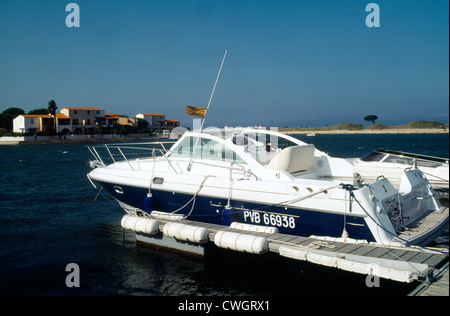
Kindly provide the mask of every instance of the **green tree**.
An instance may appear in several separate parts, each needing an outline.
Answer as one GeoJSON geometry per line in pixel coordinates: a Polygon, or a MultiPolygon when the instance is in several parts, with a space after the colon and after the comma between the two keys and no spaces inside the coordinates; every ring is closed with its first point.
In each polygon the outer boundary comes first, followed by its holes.
{"type": "Polygon", "coordinates": [[[41,115],[41,114],[43,115],[48,114],[48,109],[44,108],[37,108],[39,109],[34,109],[28,112],[29,115],[41,115]]]}
{"type": "Polygon", "coordinates": [[[23,109],[15,107],[11,107],[3,111],[4,115],[5,113],[11,115],[13,119],[20,115],[25,114],[25,111],[23,109]]]}
{"type": "Polygon", "coordinates": [[[25,114],[25,111],[20,108],[12,107],[7,109],[1,114],[0,115],[0,128],[4,128],[10,131],[13,129],[13,121],[16,117],[20,115],[25,114]]]}
{"type": "Polygon", "coordinates": [[[368,115],[364,117],[365,122],[366,121],[369,121],[373,123],[374,125],[375,123],[375,122],[378,118],[378,116],[374,115],[368,115]]]}
{"type": "Polygon", "coordinates": [[[57,132],[56,115],[56,111],[58,107],[57,106],[56,102],[53,99],[48,102],[48,107],[47,109],[48,113],[54,117],[54,127],[56,134],[58,131],[57,132]]]}
{"type": "Polygon", "coordinates": [[[138,130],[146,130],[148,128],[149,124],[149,122],[148,121],[144,119],[138,118],[138,125],[137,123],[138,130]]]}

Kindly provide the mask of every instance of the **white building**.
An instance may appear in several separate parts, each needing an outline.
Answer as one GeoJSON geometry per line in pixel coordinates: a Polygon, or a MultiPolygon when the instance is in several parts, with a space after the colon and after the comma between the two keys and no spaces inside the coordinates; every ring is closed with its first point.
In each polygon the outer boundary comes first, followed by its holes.
{"type": "Polygon", "coordinates": [[[52,117],[48,115],[18,115],[13,121],[13,132],[19,133],[32,132],[36,132],[41,130],[41,116],[52,117]]]}
{"type": "Polygon", "coordinates": [[[144,113],[140,113],[136,115],[136,118],[139,118],[147,120],[149,123],[149,128],[152,128],[165,127],[166,125],[165,115],[163,114],[152,114],[144,113]]]}
{"type": "MultiPolygon", "coordinates": [[[[13,132],[19,133],[23,133],[28,132],[35,133],[39,131],[45,131],[48,129],[54,129],[55,120],[53,116],[49,115],[27,115],[23,114],[16,117],[13,121],[13,132]]],[[[57,132],[69,133],[72,129],[72,122],[71,118],[65,115],[60,113],[56,113],[57,132]]]]}

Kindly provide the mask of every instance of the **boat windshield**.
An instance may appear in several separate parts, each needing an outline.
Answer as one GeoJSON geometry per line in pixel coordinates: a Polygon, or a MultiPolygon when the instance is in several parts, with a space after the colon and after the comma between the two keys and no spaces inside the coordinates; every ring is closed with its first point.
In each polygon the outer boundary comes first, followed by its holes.
{"type": "Polygon", "coordinates": [[[247,155],[262,165],[267,165],[276,154],[288,147],[306,145],[301,141],[273,131],[250,129],[227,129],[223,130],[217,129],[205,129],[202,134],[208,135],[200,138],[197,143],[198,135],[188,135],[170,151],[168,157],[176,158],[177,157],[193,157],[197,159],[219,160],[241,164],[246,164],[244,159],[239,155],[247,155]],[[236,150],[235,145],[240,149],[236,150]],[[193,152],[195,146],[195,155],[193,152]],[[217,141],[219,139],[224,141],[217,141]]]}
{"type": "Polygon", "coordinates": [[[237,153],[223,143],[217,141],[213,139],[205,138],[200,138],[192,136],[187,136],[171,151],[168,157],[175,158],[186,158],[194,157],[195,159],[208,160],[223,161],[236,163],[241,164],[246,164],[245,160],[240,157],[237,153]],[[195,146],[195,152],[193,151],[195,146]]]}
{"type": "Polygon", "coordinates": [[[405,154],[390,152],[373,151],[366,155],[359,160],[369,162],[378,162],[398,164],[409,165],[414,165],[414,159],[417,166],[426,167],[439,167],[442,163],[438,161],[434,161],[430,159],[425,159],[420,156],[415,157],[406,155],[413,155],[405,153],[405,154]]]}
{"type": "Polygon", "coordinates": [[[373,151],[359,159],[362,161],[371,162],[375,162],[380,161],[387,155],[385,154],[377,151],[373,151]]]}
{"type": "Polygon", "coordinates": [[[285,138],[281,135],[264,133],[256,131],[248,131],[237,135],[233,135],[232,140],[233,144],[245,147],[245,151],[249,153],[251,157],[263,165],[268,164],[273,157],[279,152],[284,149],[288,147],[295,146],[299,145],[285,138]]]}
{"type": "Polygon", "coordinates": [[[277,149],[284,149],[288,147],[294,146],[298,146],[299,144],[292,142],[294,141],[289,140],[282,135],[263,133],[255,131],[256,132],[244,132],[244,134],[243,135],[253,140],[254,142],[259,143],[265,146],[271,146],[272,150],[276,148],[277,149]]]}

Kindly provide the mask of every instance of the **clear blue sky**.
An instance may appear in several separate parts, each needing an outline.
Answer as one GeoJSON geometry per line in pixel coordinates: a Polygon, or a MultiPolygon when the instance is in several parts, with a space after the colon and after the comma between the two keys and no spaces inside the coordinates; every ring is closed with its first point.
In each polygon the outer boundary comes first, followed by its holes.
{"type": "Polygon", "coordinates": [[[363,117],[369,114],[378,115],[380,124],[405,124],[414,120],[432,120],[449,123],[449,0],[396,0],[384,1],[340,0],[251,1],[247,0],[145,0],[140,1],[66,0],[1,0],[0,8],[0,112],[9,107],[21,107],[26,111],[47,106],[49,100],[54,99],[59,106],[102,107],[108,112],[134,116],[138,113],[164,113],[167,119],[179,119],[183,125],[190,126],[193,119],[184,113],[185,105],[206,107],[225,48],[229,50],[205,126],[242,125],[287,126],[320,126],[348,122],[365,124],[363,117]],[[68,28],[65,23],[66,15],[65,7],[72,1],[80,6],[80,28],[68,28]],[[368,28],[365,23],[366,15],[365,7],[372,1],[380,6],[380,28],[368,28]]]}

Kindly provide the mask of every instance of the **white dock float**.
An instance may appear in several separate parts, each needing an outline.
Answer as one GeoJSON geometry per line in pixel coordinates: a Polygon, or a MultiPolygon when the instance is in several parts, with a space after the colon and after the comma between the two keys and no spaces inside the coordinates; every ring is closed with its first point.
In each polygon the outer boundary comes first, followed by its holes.
{"type": "MultiPolygon", "coordinates": [[[[135,230],[137,241],[161,247],[169,248],[200,255],[204,255],[204,249],[203,245],[209,241],[220,247],[232,250],[256,254],[261,254],[271,251],[285,257],[360,274],[370,275],[401,282],[409,283],[415,281],[433,282],[433,271],[449,262],[449,253],[445,250],[440,251],[424,248],[414,247],[378,245],[359,241],[349,242],[344,242],[340,239],[326,239],[318,237],[304,237],[282,234],[269,229],[264,232],[260,229],[252,229],[238,225],[233,225],[229,227],[186,220],[170,221],[162,218],[158,218],[160,232],[153,235],[142,231],[145,229],[135,230]]],[[[143,226],[137,224],[138,229],[143,226]]]]}

